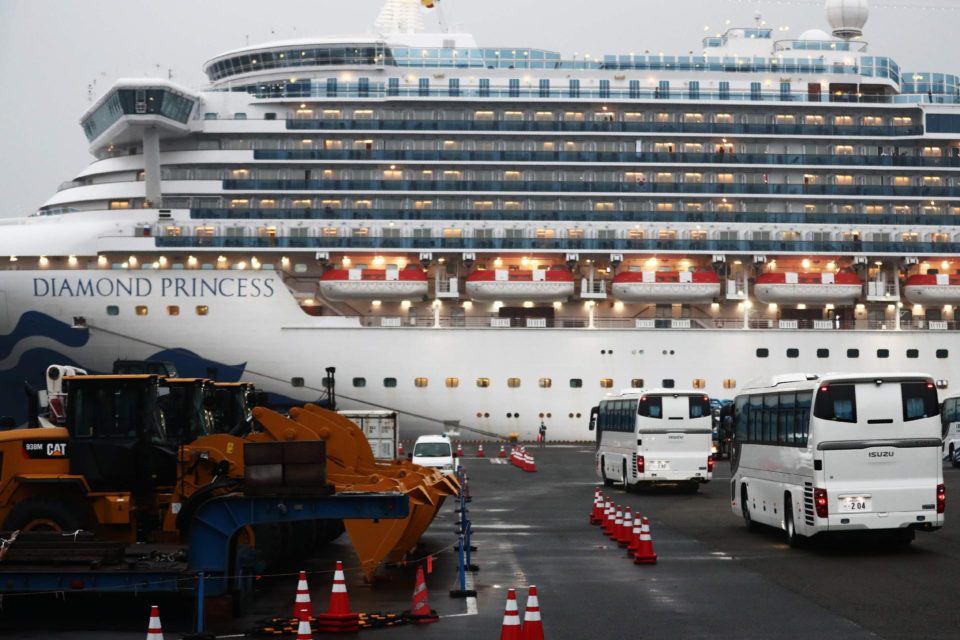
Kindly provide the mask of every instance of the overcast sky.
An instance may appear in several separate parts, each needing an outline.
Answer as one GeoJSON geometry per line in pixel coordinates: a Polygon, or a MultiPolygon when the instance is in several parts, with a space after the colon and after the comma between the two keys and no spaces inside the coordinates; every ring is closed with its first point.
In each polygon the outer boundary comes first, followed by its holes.
{"type": "MultiPolygon", "coordinates": [[[[172,74],[175,81],[197,88],[205,81],[200,65],[220,52],[273,39],[368,32],[382,3],[375,0],[0,0],[0,114],[0,216],[29,214],[91,161],[78,119],[89,106],[88,86],[94,82],[94,100],[118,77],[172,74]]],[[[443,0],[442,6],[451,24],[474,34],[480,46],[524,46],[598,55],[646,50],[670,54],[699,53],[706,26],[711,34],[723,29],[728,19],[733,26],[751,26],[757,10],[770,27],[788,26],[794,35],[812,27],[829,30],[821,0],[443,0]]],[[[873,53],[894,57],[904,70],[960,73],[960,0],[874,0],[865,35],[873,53]]]]}

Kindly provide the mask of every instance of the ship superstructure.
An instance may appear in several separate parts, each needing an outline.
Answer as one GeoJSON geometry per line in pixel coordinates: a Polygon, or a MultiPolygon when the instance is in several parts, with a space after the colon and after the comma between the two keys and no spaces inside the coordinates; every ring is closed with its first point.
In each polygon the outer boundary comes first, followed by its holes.
{"type": "Polygon", "coordinates": [[[29,218],[0,224],[0,254],[11,256],[0,274],[0,312],[5,305],[10,349],[0,351],[0,367],[11,381],[45,357],[65,356],[94,370],[118,355],[182,357],[192,367],[246,376],[281,395],[307,400],[317,394],[326,365],[339,368],[341,397],[416,413],[411,423],[425,428],[437,421],[491,431],[532,433],[544,419],[556,438],[585,438],[588,410],[608,388],[690,385],[724,398],[761,371],[926,368],[949,387],[948,361],[960,298],[960,77],[947,73],[905,70],[860,39],[867,16],[865,0],[832,0],[826,4],[833,34],[812,29],[792,39],[759,24],[703,39],[701,55],[624,54],[577,58],[532,48],[483,48],[468,33],[420,33],[418,1],[391,0],[379,17],[379,34],[276,42],[221,54],[204,65],[210,84],[200,91],[157,79],[119,80],[81,119],[96,160],[29,218]],[[63,336],[56,350],[23,325],[23,313],[36,314],[63,336]]]}

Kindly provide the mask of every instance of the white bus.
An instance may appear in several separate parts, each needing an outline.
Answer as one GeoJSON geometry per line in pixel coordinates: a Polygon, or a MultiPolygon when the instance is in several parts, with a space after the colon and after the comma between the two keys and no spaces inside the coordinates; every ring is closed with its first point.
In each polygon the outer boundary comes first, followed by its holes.
{"type": "Polygon", "coordinates": [[[941,414],[943,441],[943,452],[954,468],[960,467],[960,394],[955,394],[946,398],[941,405],[941,414]]]}
{"type": "Polygon", "coordinates": [[[621,482],[626,489],[639,484],[670,483],[682,485],[692,492],[696,492],[700,484],[710,481],[713,472],[711,413],[708,395],[692,390],[654,389],[626,391],[603,400],[593,413],[590,428],[596,428],[598,445],[596,456],[597,471],[606,486],[621,482]]]}
{"type": "Polygon", "coordinates": [[[733,512],[742,517],[749,528],[759,523],[783,529],[791,546],[798,546],[805,538],[827,531],[887,530],[899,543],[910,544],[917,529],[928,531],[939,529],[944,523],[945,493],[941,455],[941,428],[937,392],[932,378],[922,374],[889,373],[870,376],[846,374],[776,376],[763,386],[747,387],[734,403],[735,434],[731,463],[731,499],[733,512]]]}

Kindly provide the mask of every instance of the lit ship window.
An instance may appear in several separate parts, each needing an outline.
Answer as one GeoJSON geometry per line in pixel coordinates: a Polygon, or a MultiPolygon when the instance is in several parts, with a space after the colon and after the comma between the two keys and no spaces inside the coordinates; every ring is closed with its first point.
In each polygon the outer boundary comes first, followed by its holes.
{"type": "Polygon", "coordinates": [[[445,386],[448,388],[457,388],[459,385],[459,379],[455,377],[448,377],[445,381],[445,386]]]}
{"type": "Polygon", "coordinates": [[[734,389],[736,386],[736,380],[734,379],[725,379],[723,382],[723,388],[728,389],[734,389]]]}
{"type": "Polygon", "coordinates": [[[507,384],[508,388],[519,388],[521,385],[521,378],[507,378],[507,384]]]}
{"type": "Polygon", "coordinates": [[[644,386],[644,379],[632,379],[631,382],[631,388],[643,388],[644,386]]]}
{"type": "Polygon", "coordinates": [[[207,316],[209,312],[209,307],[206,305],[197,305],[196,308],[196,314],[199,316],[207,316]]]}
{"type": "Polygon", "coordinates": [[[613,379],[609,378],[604,378],[600,380],[600,387],[605,389],[609,389],[613,387],[614,383],[613,379]]]}
{"type": "Polygon", "coordinates": [[[424,388],[428,386],[428,378],[424,377],[417,377],[414,381],[415,387],[420,388],[424,388]]]}
{"type": "Polygon", "coordinates": [[[476,381],[476,386],[479,388],[490,388],[490,378],[478,378],[476,381]]]}
{"type": "Polygon", "coordinates": [[[143,305],[139,305],[135,307],[135,312],[137,316],[147,316],[149,312],[148,306],[143,305]]]}
{"type": "Polygon", "coordinates": [[[540,378],[539,381],[539,387],[542,388],[551,388],[552,386],[552,379],[550,378],[540,378]]]}
{"type": "Polygon", "coordinates": [[[706,381],[703,379],[695,379],[692,381],[692,385],[694,389],[704,389],[706,386],[706,381]]]}
{"type": "Polygon", "coordinates": [[[167,311],[168,315],[173,316],[180,316],[180,307],[175,305],[171,305],[167,307],[167,311]]]}

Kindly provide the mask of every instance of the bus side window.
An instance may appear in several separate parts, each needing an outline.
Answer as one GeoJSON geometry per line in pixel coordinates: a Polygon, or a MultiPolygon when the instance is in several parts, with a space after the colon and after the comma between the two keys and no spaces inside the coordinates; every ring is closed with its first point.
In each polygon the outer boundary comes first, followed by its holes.
{"type": "Polygon", "coordinates": [[[662,398],[655,396],[646,396],[641,398],[641,399],[638,411],[641,416],[659,419],[662,417],[662,398]]]}
{"type": "Polygon", "coordinates": [[[748,416],[748,426],[747,440],[751,442],[758,442],[762,441],[762,417],[763,397],[758,395],[749,397],[748,416]]]}
{"type": "Polygon", "coordinates": [[[779,397],[777,394],[771,394],[764,397],[764,434],[763,439],[766,444],[775,444],[778,440],[778,427],[779,397]]]}
{"type": "Polygon", "coordinates": [[[589,422],[589,430],[593,431],[598,428],[597,421],[598,423],[599,406],[591,407],[589,422]]]}
{"type": "Polygon", "coordinates": [[[748,405],[748,398],[744,396],[736,398],[734,411],[735,431],[735,437],[737,441],[742,442],[747,441],[748,405]]]}
{"type": "Polygon", "coordinates": [[[797,445],[803,447],[807,446],[809,434],[810,416],[810,410],[812,402],[812,392],[797,392],[796,433],[797,445]]]}
{"type": "Polygon", "coordinates": [[[796,440],[795,428],[796,428],[795,414],[796,402],[796,394],[791,393],[780,395],[779,416],[779,442],[786,445],[791,446],[795,444],[796,440]]]}

